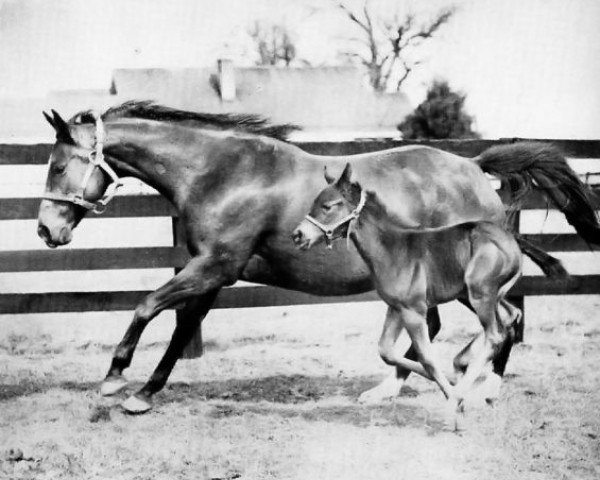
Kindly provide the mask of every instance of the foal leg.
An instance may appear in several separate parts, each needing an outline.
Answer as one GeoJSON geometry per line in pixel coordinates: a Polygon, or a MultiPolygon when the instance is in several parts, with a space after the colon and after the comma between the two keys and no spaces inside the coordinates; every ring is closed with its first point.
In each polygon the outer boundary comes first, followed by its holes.
{"type": "MultiPolygon", "coordinates": [[[[515,334],[514,327],[519,321],[521,317],[521,313],[519,309],[515,307],[503,298],[500,302],[508,313],[509,318],[506,324],[508,326],[506,338],[498,349],[492,360],[492,366],[491,371],[486,375],[485,380],[476,386],[475,396],[484,400],[491,405],[499,396],[502,379],[514,342],[515,334]]],[[[482,348],[483,344],[484,333],[481,332],[464,348],[455,356],[453,364],[458,379],[464,373],[469,363],[478,349],[482,348]]],[[[476,314],[474,309],[466,299],[462,299],[459,301],[476,314]]]]}
{"type": "Polygon", "coordinates": [[[177,361],[180,357],[185,347],[198,329],[213,303],[218,293],[217,290],[204,296],[190,300],[186,305],[184,309],[185,314],[177,319],[175,329],[166,351],[155,370],[145,385],[136,393],[123,402],[122,407],[130,413],[143,413],[149,410],[152,404],[152,396],[164,387],[177,361]]]}
{"type": "Polygon", "coordinates": [[[504,308],[505,312],[499,311],[498,313],[501,318],[501,322],[506,328],[506,337],[502,343],[498,348],[492,360],[492,371],[487,377],[484,383],[478,389],[478,395],[491,405],[499,398],[502,381],[507,363],[513,346],[515,341],[515,327],[522,317],[521,310],[509,303],[506,299],[502,299],[499,304],[504,308]]]}
{"type": "Polygon", "coordinates": [[[502,299],[507,291],[516,281],[520,273],[520,265],[515,266],[506,261],[507,257],[491,242],[486,242],[478,245],[465,273],[465,282],[467,286],[470,302],[477,314],[484,331],[481,346],[471,359],[463,377],[457,385],[457,394],[463,396],[471,389],[475,381],[483,370],[487,362],[492,360],[501,350],[503,345],[507,340],[509,327],[515,318],[510,316],[513,309],[503,306],[507,303],[502,299]]]}
{"type": "Polygon", "coordinates": [[[397,310],[403,324],[407,330],[419,359],[429,377],[437,383],[447,399],[452,399],[454,395],[453,388],[439,366],[438,362],[434,353],[431,342],[427,333],[427,326],[425,316],[412,308],[401,307],[397,310]]]}
{"type": "MultiPolygon", "coordinates": [[[[403,367],[396,366],[393,373],[387,377],[379,384],[373,388],[362,393],[359,398],[359,402],[369,404],[378,403],[398,396],[405,381],[412,371],[403,367]]],[[[430,340],[434,339],[441,327],[439,312],[437,307],[428,309],[427,316],[428,331],[430,340]]],[[[398,349],[399,346],[397,342],[395,347],[399,355],[404,355],[404,358],[414,361],[418,360],[417,353],[415,347],[411,344],[406,353],[402,352],[398,349]]]]}

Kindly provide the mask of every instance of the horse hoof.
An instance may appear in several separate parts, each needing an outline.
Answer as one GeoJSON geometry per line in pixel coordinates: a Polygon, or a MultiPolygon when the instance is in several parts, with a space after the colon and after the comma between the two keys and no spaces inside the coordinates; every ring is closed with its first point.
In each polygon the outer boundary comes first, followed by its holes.
{"type": "Polygon", "coordinates": [[[133,395],[126,400],[121,404],[122,408],[129,414],[141,414],[146,412],[150,410],[152,406],[148,401],[139,398],[133,395]]]}
{"type": "Polygon", "coordinates": [[[116,394],[123,390],[127,385],[127,380],[122,376],[115,376],[106,378],[101,385],[100,392],[102,396],[111,396],[116,394]]]}

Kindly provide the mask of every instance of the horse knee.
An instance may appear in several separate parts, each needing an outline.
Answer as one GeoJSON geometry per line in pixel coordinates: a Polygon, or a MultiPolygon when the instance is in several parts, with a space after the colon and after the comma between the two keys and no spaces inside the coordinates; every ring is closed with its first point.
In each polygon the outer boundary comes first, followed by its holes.
{"type": "Polygon", "coordinates": [[[135,310],[134,321],[141,323],[148,323],[152,318],[156,309],[155,302],[147,298],[140,302],[137,306],[135,310]]]}

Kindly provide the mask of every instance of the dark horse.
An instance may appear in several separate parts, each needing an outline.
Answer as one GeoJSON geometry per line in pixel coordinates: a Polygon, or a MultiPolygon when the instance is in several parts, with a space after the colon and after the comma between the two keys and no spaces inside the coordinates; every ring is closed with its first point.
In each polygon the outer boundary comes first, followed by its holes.
{"type": "MultiPolygon", "coordinates": [[[[55,112],[46,118],[56,130],[56,142],[51,153],[45,196],[40,205],[38,233],[51,248],[70,242],[73,230],[89,210],[101,211],[111,199],[120,177],[133,176],[153,187],[174,205],[184,226],[191,260],[175,277],[147,297],[137,306],[133,319],[115,353],[101,392],[111,395],[127,385],[121,373],[128,367],[144,327],[163,309],[183,307],[194,321],[178,322],[166,352],[148,382],[123,405],[132,412],[149,410],[152,395],[163,387],[183,349],[209,310],[220,288],[242,279],[322,295],[346,295],[373,290],[368,268],[354,249],[334,248],[332,253],[318,247],[307,252],[298,252],[289,237],[323,186],[322,172],[325,165],[337,176],[348,161],[365,181],[365,186],[378,192],[384,202],[392,201],[398,188],[405,189],[412,201],[397,210],[407,225],[434,227],[458,220],[487,218],[502,221],[505,208],[482,172],[488,172],[508,180],[520,194],[536,183],[547,193],[586,240],[600,244],[600,229],[583,185],[555,150],[544,145],[520,144],[490,149],[472,161],[434,148],[413,146],[342,158],[311,155],[284,141],[291,125],[272,126],[259,117],[248,115],[214,115],[181,111],[144,102],[127,102],[100,115],[84,111],[66,122],[55,112]]],[[[534,246],[520,244],[546,272],[563,271],[558,263],[534,246]]],[[[435,309],[428,314],[431,336],[439,331],[439,318],[435,309]]],[[[410,372],[401,368],[396,371],[397,386],[410,372]]],[[[412,348],[406,356],[416,359],[412,348]]]]}

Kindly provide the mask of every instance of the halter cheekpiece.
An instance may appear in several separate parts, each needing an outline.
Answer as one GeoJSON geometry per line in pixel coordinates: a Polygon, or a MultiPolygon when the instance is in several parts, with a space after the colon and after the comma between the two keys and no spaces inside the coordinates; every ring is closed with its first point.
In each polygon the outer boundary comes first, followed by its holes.
{"type": "Polygon", "coordinates": [[[358,218],[365,205],[367,197],[366,191],[362,190],[359,202],[356,208],[346,216],[344,218],[333,224],[323,224],[310,215],[306,215],[305,219],[321,230],[324,234],[327,248],[332,249],[332,243],[336,230],[348,223],[349,223],[347,235],[347,240],[349,239],[351,228],[351,222],[358,218]]]}
{"type": "Polygon", "coordinates": [[[103,151],[105,136],[106,136],[103,122],[100,113],[91,111],[91,114],[94,119],[96,129],[94,149],[90,151],[87,158],[89,163],[77,193],[61,194],[50,192],[45,192],[42,198],[56,201],[69,202],[90,210],[96,214],[100,214],[104,212],[108,203],[112,200],[115,195],[117,190],[122,184],[121,180],[111,166],[105,161],[103,151]],[[108,174],[112,181],[108,186],[103,196],[95,202],[91,202],[85,199],[85,190],[90,179],[93,173],[96,168],[99,168],[108,174]]]}

